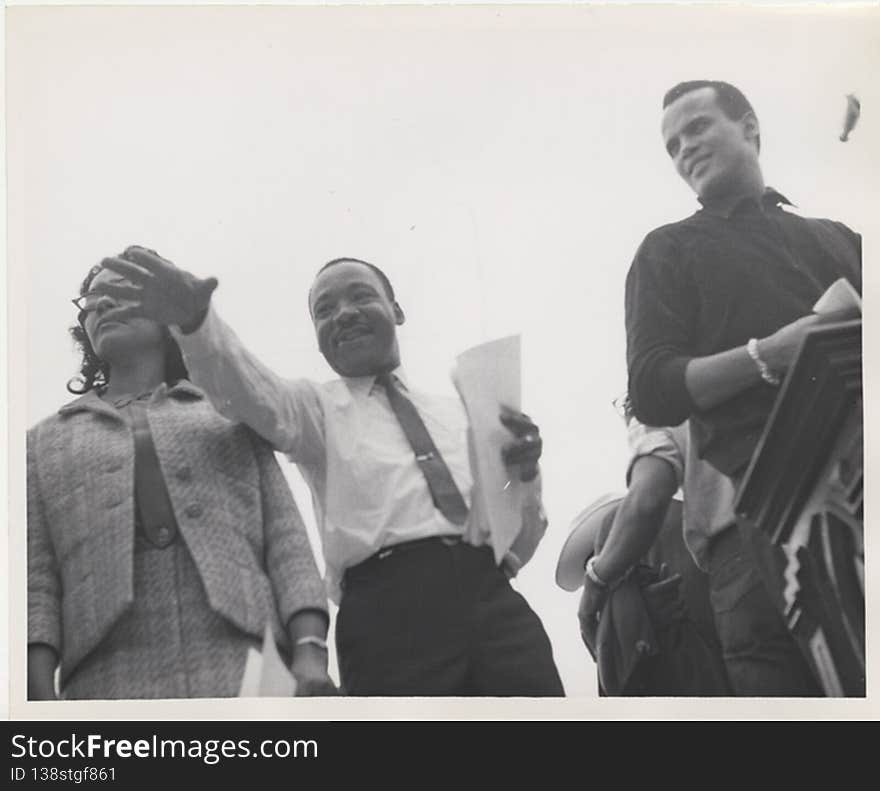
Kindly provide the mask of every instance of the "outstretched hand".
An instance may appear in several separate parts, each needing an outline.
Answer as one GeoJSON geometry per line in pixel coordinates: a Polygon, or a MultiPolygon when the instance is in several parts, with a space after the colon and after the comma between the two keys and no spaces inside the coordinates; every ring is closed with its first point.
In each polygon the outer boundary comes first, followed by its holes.
{"type": "Polygon", "coordinates": [[[119,318],[144,317],[165,325],[177,325],[185,334],[196,330],[206,315],[212,294],[218,283],[216,278],[201,279],[178,267],[152,250],[139,246],[129,246],[120,256],[105,258],[101,265],[125,277],[131,285],[106,283],[100,287],[102,292],[131,303],[115,309],[119,318]]]}
{"type": "Polygon", "coordinates": [[[500,415],[500,422],[514,434],[515,439],[507,443],[502,450],[502,458],[506,465],[519,465],[519,476],[522,481],[527,482],[532,480],[538,475],[538,464],[542,451],[543,444],[538,426],[525,414],[504,406],[500,415]]]}

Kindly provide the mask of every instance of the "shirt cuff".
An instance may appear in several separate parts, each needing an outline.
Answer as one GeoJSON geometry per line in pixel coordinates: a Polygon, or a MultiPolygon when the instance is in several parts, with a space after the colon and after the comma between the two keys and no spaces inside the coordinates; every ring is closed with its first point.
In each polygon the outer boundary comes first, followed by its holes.
{"type": "Polygon", "coordinates": [[[672,466],[676,479],[677,484],[681,486],[684,473],[684,461],[679,448],[672,436],[670,429],[645,426],[634,420],[630,422],[628,438],[632,455],[626,471],[626,482],[628,487],[634,463],[639,459],[646,456],[663,459],[672,466]]]}
{"type": "Polygon", "coordinates": [[[195,361],[209,358],[213,356],[222,336],[223,323],[212,306],[210,306],[200,326],[190,334],[184,334],[178,326],[174,325],[169,327],[172,336],[179,346],[187,361],[195,361]]]}

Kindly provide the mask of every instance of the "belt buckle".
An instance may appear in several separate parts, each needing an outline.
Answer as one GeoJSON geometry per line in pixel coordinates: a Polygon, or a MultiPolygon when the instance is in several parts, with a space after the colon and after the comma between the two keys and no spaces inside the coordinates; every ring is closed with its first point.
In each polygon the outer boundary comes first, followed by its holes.
{"type": "Polygon", "coordinates": [[[383,560],[395,552],[393,547],[389,547],[377,553],[377,560],[383,560]]]}
{"type": "Polygon", "coordinates": [[[457,536],[442,536],[441,541],[445,546],[450,547],[455,546],[461,543],[461,538],[457,536]]]}

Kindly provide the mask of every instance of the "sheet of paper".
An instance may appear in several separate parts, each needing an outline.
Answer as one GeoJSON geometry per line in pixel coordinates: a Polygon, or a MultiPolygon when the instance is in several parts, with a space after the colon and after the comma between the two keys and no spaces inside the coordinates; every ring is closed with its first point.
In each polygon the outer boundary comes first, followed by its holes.
{"type": "Polygon", "coordinates": [[[267,624],[264,635],[262,654],[263,662],[259,688],[259,696],[272,697],[292,697],[296,690],[296,681],[279,655],[272,630],[267,624]]]}
{"type": "Polygon", "coordinates": [[[813,307],[814,313],[823,314],[844,310],[857,310],[861,315],[862,301],[859,294],[846,278],[840,278],[831,285],[813,307]]]}
{"type": "Polygon", "coordinates": [[[267,624],[264,634],[262,652],[257,652],[254,648],[249,648],[239,693],[239,697],[292,697],[296,690],[296,682],[278,652],[271,629],[267,624]]]}
{"type": "Polygon", "coordinates": [[[475,483],[472,508],[474,518],[484,519],[489,526],[496,555],[496,562],[500,562],[520,527],[523,501],[522,485],[516,475],[510,475],[501,458],[502,447],[513,438],[511,432],[500,423],[499,416],[504,405],[519,411],[521,400],[520,338],[517,334],[473,347],[457,357],[452,379],[466,408],[471,428],[469,446],[475,483]]]}
{"type": "Polygon", "coordinates": [[[248,650],[245,667],[240,688],[238,695],[240,697],[257,697],[259,693],[260,676],[262,667],[262,657],[259,651],[251,647],[248,650]]]}

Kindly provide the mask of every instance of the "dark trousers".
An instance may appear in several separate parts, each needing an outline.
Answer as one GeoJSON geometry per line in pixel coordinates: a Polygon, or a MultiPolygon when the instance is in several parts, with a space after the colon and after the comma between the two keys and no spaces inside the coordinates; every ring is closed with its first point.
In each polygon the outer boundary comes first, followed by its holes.
{"type": "Polygon", "coordinates": [[[538,617],[495,564],[492,551],[488,547],[475,548],[456,539],[437,538],[405,543],[381,553],[346,571],[336,627],[336,639],[343,689],[348,695],[417,696],[563,696],[563,688],[553,660],[550,643],[538,617]]]}
{"type": "Polygon", "coordinates": [[[748,545],[744,542],[738,526],[732,526],[711,540],[709,556],[709,574],[710,596],[729,680],[735,696],[775,696],[808,697],[821,695],[822,691],[800,649],[771,598],[761,578],[758,566],[748,545]]]}

